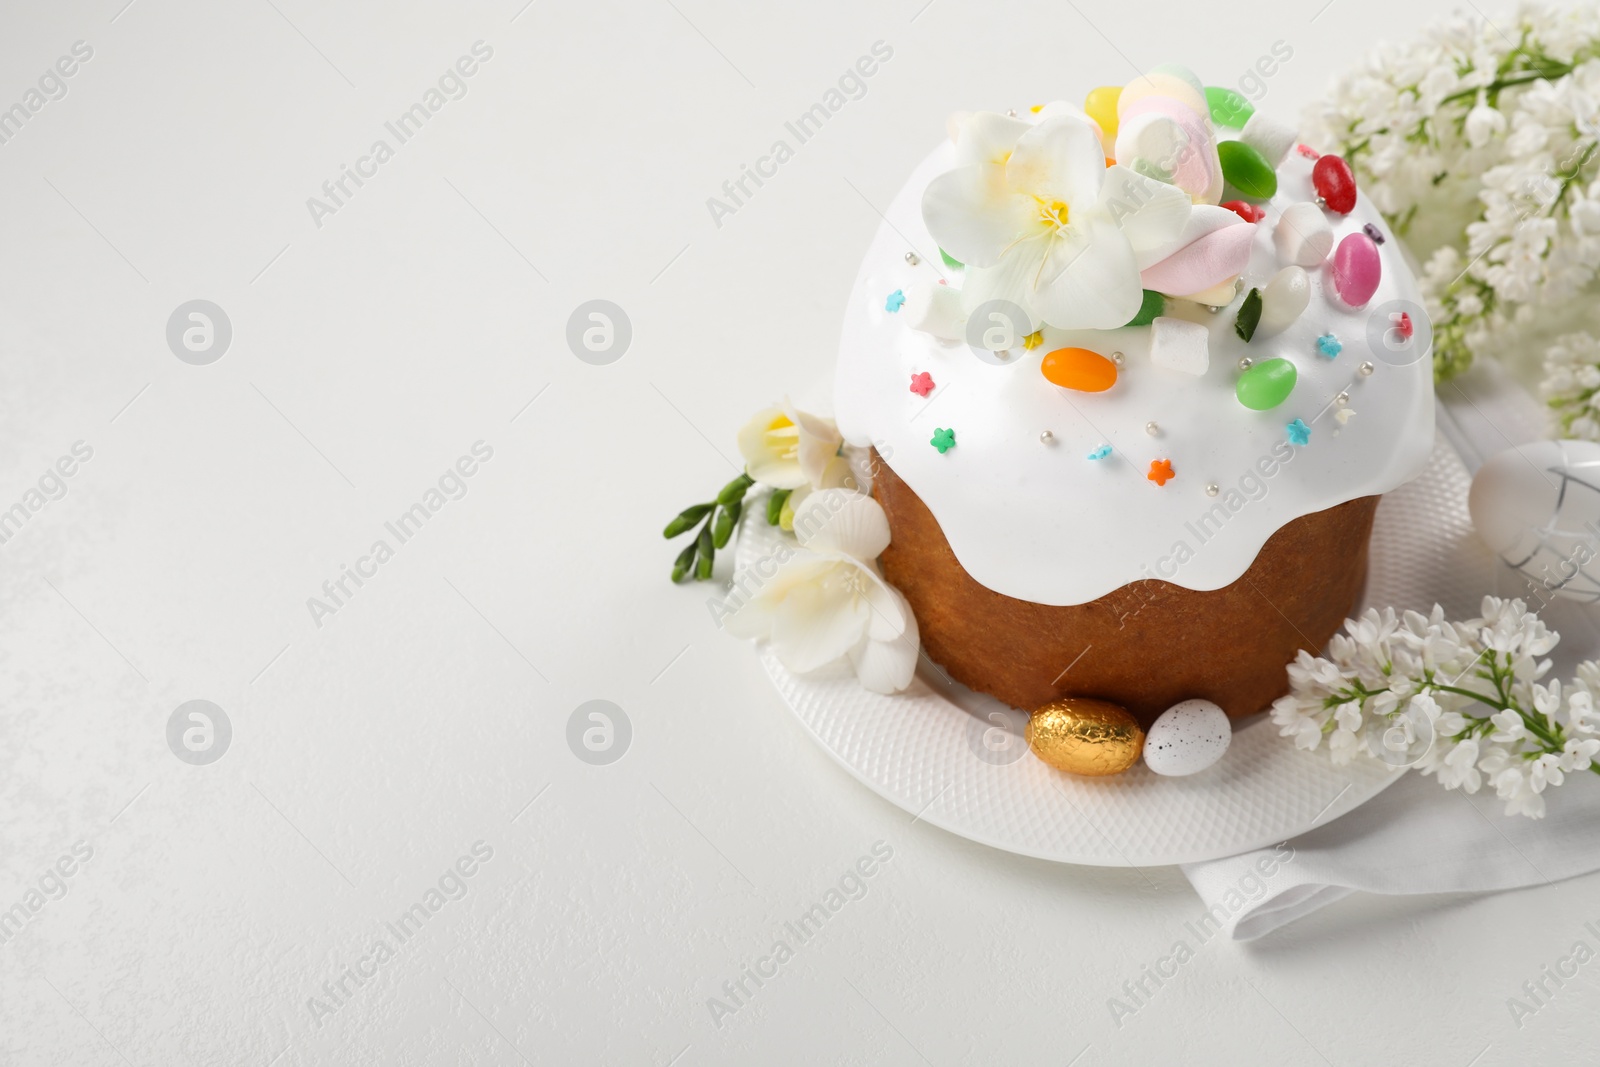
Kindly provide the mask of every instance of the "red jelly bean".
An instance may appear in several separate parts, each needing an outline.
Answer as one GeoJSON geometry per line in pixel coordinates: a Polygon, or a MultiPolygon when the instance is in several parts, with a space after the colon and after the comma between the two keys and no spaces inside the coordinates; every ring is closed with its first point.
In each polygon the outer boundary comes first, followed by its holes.
{"type": "Polygon", "coordinates": [[[1341,157],[1329,154],[1321,156],[1314,165],[1312,173],[1313,186],[1327,208],[1340,214],[1348,214],[1356,204],[1357,187],[1354,177],[1348,165],[1341,157]]]}
{"type": "Polygon", "coordinates": [[[1233,200],[1221,204],[1221,206],[1234,212],[1246,221],[1252,223],[1260,222],[1265,216],[1265,211],[1259,206],[1240,200],[1233,200]]]}

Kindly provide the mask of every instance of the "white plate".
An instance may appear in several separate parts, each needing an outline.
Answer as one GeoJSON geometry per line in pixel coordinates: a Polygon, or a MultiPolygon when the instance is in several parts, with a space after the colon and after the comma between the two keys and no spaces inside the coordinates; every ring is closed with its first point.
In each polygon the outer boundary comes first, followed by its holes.
{"type": "MultiPolygon", "coordinates": [[[[1165,865],[1214,859],[1286,840],[1355,808],[1397,780],[1400,773],[1367,759],[1336,768],[1324,751],[1304,752],[1280,736],[1264,714],[1238,725],[1230,749],[1218,764],[1194,776],[1173,779],[1155,775],[1141,764],[1114,778],[1085,780],[1057,771],[1031,756],[1019,734],[1027,716],[944,678],[925,656],[910,690],[891,697],[859,687],[847,666],[797,677],[784,669],[768,648],[760,648],[761,661],[788,706],[828,753],[865,785],[917,818],[991,847],[1053,861],[1098,866],[1165,865]]],[[[1473,537],[1464,505],[1470,478],[1455,450],[1441,436],[1425,474],[1382,499],[1375,522],[1366,605],[1427,608],[1439,600],[1449,612],[1473,614],[1493,563],[1473,537]]],[[[736,552],[736,568],[743,568],[776,548],[779,534],[761,518],[746,522],[736,552]]]]}

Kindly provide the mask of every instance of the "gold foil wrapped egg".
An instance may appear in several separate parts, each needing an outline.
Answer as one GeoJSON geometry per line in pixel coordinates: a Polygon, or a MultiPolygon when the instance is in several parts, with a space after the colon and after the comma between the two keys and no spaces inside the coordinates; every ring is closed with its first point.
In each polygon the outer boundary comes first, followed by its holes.
{"type": "Polygon", "coordinates": [[[1121,773],[1138,761],[1142,752],[1145,736],[1136,719],[1122,707],[1106,701],[1081,698],[1061,698],[1034,709],[1026,728],[1026,739],[1034,754],[1049,765],[1070,773],[1085,776],[1105,776],[1121,773]]]}

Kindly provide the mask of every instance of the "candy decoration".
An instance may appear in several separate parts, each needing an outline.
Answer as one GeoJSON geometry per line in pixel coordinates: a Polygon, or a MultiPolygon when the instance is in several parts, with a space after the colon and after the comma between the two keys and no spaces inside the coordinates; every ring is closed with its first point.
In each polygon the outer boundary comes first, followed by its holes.
{"type": "Polygon", "coordinates": [[[1144,289],[1140,311],[1125,325],[1130,326],[1145,326],[1150,325],[1156,317],[1162,314],[1165,308],[1165,301],[1162,294],[1153,290],[1144,289]]]}
{"type": "Polygon", "coordinates": [[[1375,243],[1363,233],[1350,233],[1343,238],[1335,251],[1332,266],[1333,286],[1342,300],[1352,307],[1363,307],[1375,293],[1382,275],[1381,256],[1375,243]]]}
{"type": "Polygon", "coordinates": [[[1119,86],[1105,86],[1091,90],[1085,100],[1083,110],[1100,128],[1102,135],[1102,143],[1108,146],[1114,145],[1118,130],[1118,102],[1123,89],[1119,86]]]}
{"type": "Polygon", "coordinates": [[[1264,200],[1273,197],[1277,190],[1277,175],[1271,164],[1256,148],[1242,141],[1223,141],[1217,146],[1224,180],[1227,184],[1247,197],[1264,200]]]}
{"type": "Polygon", "coordinates": [[[1313,186],[1327,208],[1340,214],[1348,214],[1356,204],[1357,188],[1354,176],[1348,164],[1339,156],[1330,154],[1319,157],[1313,167],[1312,176],[1313,186]]]}
{"type": "Polygon", "coordinates": [[[1314,149],[1304,143],[1296,145],[1296,150],[1301,156],[1310,160],[1314,161],[1320,158],[1320,154],[1314,149]]]}
{"type": "Polygon", "coordinates": [[[934,390],[935,384],[929,372],[919,372],[911,375],[910,391],[925,398],[934,390]]]}
{"type": "Polygon", "coordinates": [[[1362,231],[1377,244],[1382,245],[1386,240],[1378,226],[1373,223],[1370,222],[1363,224],[1362,231]]]}
{"type": "Polygon", "coordinates": [[[1220,206],[1236,213],[1247,222],[1254,223],[1261,221],[1265,216],[1265,210],[1258,206],[1242,200],[1224,201],[1220,206]]]}
{"type": "Polygon", "coordinates": [[[1308,268],[1319,266],[1333,249],[1334,241],[1333,232],[1323,212],[1312,202],[1299,202],[1285,209],[1279,219],[1274,232],[1274,246],[1280,261],[1308,268]]]}
{"type": "Polygon", "coordinates": [[[1023,346],[1025,350],[1030,351],[1040,346],[1043,342],[1043,334],[1041,329],[1027,335],[1023,339],[1023,346]]]}
{"type": "Polygon", "coordinates": [[[1309,443],[1311,428],[1299,417],[1286,425],[1287,436],[1290,443],[1297,446],[1304,446],[1309,443]]]}
{"type": "Polygon", "coordinates": [[[920,258],[914,251],[907,251],[904,257],[907,264],[914,267],[920,264],[920,258]]]}
{"type": "Polygon", "coordinates": [[[1240,141],[1256,149],[1271,167],[1276,168],[1281,165],[1296,142],[1298,133],[1296,129],[1270,118],[1263,113],[1257,112],[1246,121],[1240,135],[1240,141]]]}
{"type": "Polygon", "coordinates": [[[1256,332],[1267,337],[1280,333],[1294,323],[1305,311],[1309,304],[1311,293],[1310,279],[1304,268],[1290,264],[1276,273],[1263,290],[1261,316],[1256,332]]]}
{"type": "Polygon", "coordinates": [[[1317,343],[1320,354],[1329,359],[1336,358],[1342,351],[1342,343],[1337,336],[1331,333],[1325,333],[1317,338],[1317,343]]]}
{"type": "Polygon", "coordinates": [[[1408,340],[1414,335],[1414,325],[1408,313],[1402,311],[1391,316],[1396,331],[1402,339],[1408,340]]]}
{"type": "Polygon", "coordinates": [[[1039,438],[1040,443],[1046,445],[1050,445],[1054,443],[1054,436],[1052,430],[1045,430],[1040,433],[1039,438]]]}
{"type": "Polygon", "coordinates": [[[1209,367],[1209,331],[1204,325],[1170,317],[1158,317],[1152,324],[1150,355],[1151,362],[1156,366],[1196,376],[1203,376],[1209,367]]]}
{"type": "Polygon", "coordinates": [[[1152,460],[1147,475],[1147,479],[1162,487],[1176,475],[1169,459],[1162,459],[1152,460]]]}
{"type": "Polygon", "coordinates": [[[1261,320],[1263,308],[1263,297],[1260,289],[1252,288],[1242,303],[1236,317],[1235,330],[1238,336],[1246,342],[1251,341],[1261,320]]]}
{"type": "Polygon", "coordinates": [[[1087,455],[1087,459],[1092,460],[1099,460],[1105,458],[1111,454],[1113,448],[1108,444],[1102,444],[1087,455]]]}
{"type": "Polygon", "coordinates": [[[1356,410],[1346,407],[1342,407],[1335,410],[1334,415],[1341,428],[1357,415],[1356,410]]]}
{"type": "Polygon", "coordinates": [[[897,289],[888,296],[885,306],[887,311],[891,313],[898,312],[905,302],[906,298],[903,290],[897,289]]]}
{"type": "Polygon", "coordinates": [[[954,429],[936,428],[930,444],[943,455],[956,445],[954,429]]]}
{"type": "Polygon", "coordinates": [[[944,340],[960,340],[964,338],[967,318],[959,290],[945,285],[919,282],[912,284],[905,294],[901,312],[909,327],[944,340]]]}
{"type": "Polygon", "coordinates": [[[1143,749],[1143,760],[1152,772],[1166,776],[1185,776],[1195,774],[1215,764],[1228,749],[1232,736],[1231,721],[1220,706],[1208,700],[1190,699],[1174,705],[1157,718],[1148,732],[1143,749]]]}
{"type": "Polygon", "coordinates": [[[1122,773],[1139,760],[1144,742],[1144,734],[1134,717],[1121,707],[1106,701],[1068,697],[1053,701],[1034,710],[1025,729],[1025,739],[1036,756],[1051,766],[1069,773],[1086,776],[1104,776],[1122,773]]]}
{"type": "Polygon", "coordinates": [[[940,247],[939,251],[941,259],[948,268],[959,270],[964,269],[964,264],[960,261],[951,256],[940,247]]]}
{"type": "Polygon", "coordinates": [[[1293,363],[1284,358],[1273,358],[1254,365],[1240,376],[1236,383],[1236,396],[1240,403],[1247,408],[1260,411],[1269,410],[1282,403],[1292,391],[1297,379],[1297,371],[1293,363]]]}
{"type": "Polygon", "coordinates": [[[1041,362],[1041,371],[1046,379],[1058,386],[1083,392],[1102,392],[1114,386],[1119,374],[1114,362],[1091,350],[1080,348],[1061,348],[1048,353],[1041,362]]]}
{"type": "Polygon", "coordinates": [[[1206,87],[1204,91],[1211,118],[1219,126],[1241,130],[1255,113],[1253,106],[1238,92],[1224,87],[1206,87]]]}

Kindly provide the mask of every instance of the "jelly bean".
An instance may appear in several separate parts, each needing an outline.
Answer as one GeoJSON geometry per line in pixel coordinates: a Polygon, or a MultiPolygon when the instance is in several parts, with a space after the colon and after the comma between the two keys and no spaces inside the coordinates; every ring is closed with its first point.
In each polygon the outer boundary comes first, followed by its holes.
{"type": "Polygon", "coordinates": [[[1334,288],[1343,301],[1353,307],[1363,306],[1369,301],[1377,288],[1382,274],[1381,256],[1375,243],[1365,233],[1352,233],[1343,238],[1335,251],[1332,263],[1332,276],[1334,288]]]}
{"type": "Polygon", "coordinates": [[[1217,147],[1224,179],[1231,186],[1245,196],[1257,199],[1270,199],[1277,192],[1277,176],[1272,167],[1257,149],[1241,141],[1222,141],[1217,147]]]}
{"type": "Polygon", "coordinates": [[[1253,106],[1239,93],[1230,89],[1219,87],[1205,87],[1205,95],[1212,120],[1221,126],[1240,130],[1255,112],[1253,106]]]}
{"type": "Polygon", "coordinates": [[[1322,155],[1314,165],[1312,173],[1313,186],[1327,208],[1340,214],[1348,214],[1356,204],[1357,186],[1351,169],[1341,157],[1334,155],[1322,155]]]}
{"type": "Polygon", "coordinates": [[[1084,348],[1063,348],[1048,353],[1041,362],[1041,371],[1046,379],[1058,386],[1084,392],[1102,392],[1114,385],[1118,377],[1116,363],[1097,353],[1084,348]]]}
{"type": "Polygon", "coordinates": [[[1290,394],[1296,383],[1297,371],[1293,363],[1284,358],[1274,358],[1253,365],[1241,375],[1236,384],[1236,397],[1242,405],[1253,410],[1268,410],[1282,403],[1290,394]]]}
{"type": "Polygon", "coordinates": [[[1114,145],[1118,129],[1118,103],[1122,90],[1119,86],[1105,86],[1091,90],[1086,97],[1083,109],[1087,115],[1099,125],[1103,136],[1103,142],[1108,148],[1114,145]]]}
{"type": "Polygon", "coordinates": [[[1295,264],[1283,268],[1269,281],[1262,294],[1263,306],[1257,332],[1264,336],[1272,336],[1285,330],[1299,318],[1308,307],[1311,293],[1310,279],[1305,270],[1295,264]]]}
{"type": "Polygon", "coordinates": [[[1224,201],[1220,206],[1236,213],[1247,222],[1254,223],[1261,221],[1265,216],[1265,211],[1261,207],[1242,200],[1224,201]]]}

